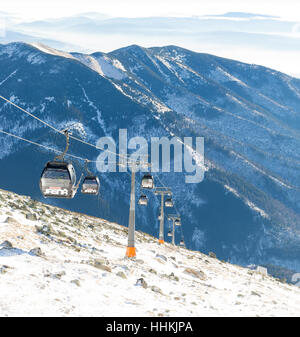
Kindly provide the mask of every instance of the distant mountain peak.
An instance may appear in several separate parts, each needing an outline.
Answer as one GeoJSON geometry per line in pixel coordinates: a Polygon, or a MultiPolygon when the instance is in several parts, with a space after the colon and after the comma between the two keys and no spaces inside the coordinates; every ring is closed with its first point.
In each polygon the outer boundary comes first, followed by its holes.
{"type": "Polygon", "coordinates": [[[243,12],[228,12],[224,14],[214,15],[209,15],[209,16],[219,17],[223,17],[240,18],[268,18],[277,19],[280,17],[276,16],[272,16],[268,15],[251,13],[243,12]]]}

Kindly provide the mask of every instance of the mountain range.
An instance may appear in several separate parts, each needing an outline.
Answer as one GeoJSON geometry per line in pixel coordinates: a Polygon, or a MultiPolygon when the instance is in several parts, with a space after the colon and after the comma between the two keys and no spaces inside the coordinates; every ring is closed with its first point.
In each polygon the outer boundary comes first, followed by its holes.
{"type": "Polygon", "coordinates": [[[27,39],[22,42],[37,42],[39,37],[39,41],[52,47],[68,51],[85,52],[110,51],[133,44],[142,45],[146,47],[170,45],[178,45],[197,52],[208,53],[224,57],[267,66],[299,77],[297,67],[299,56],[299,23],[272,16],[252,13],[229,12],[224,14],[186,17],[112,17],[99,13],[82,13],[77,15],[30,21],[7,14],[3,14],[6,23],[7,37],[0,35],[0,43],[20,41],[19,39],[13,39],[13,34],[25,34],[27,39]]]}
{"type": "MultiPolygon", "coordinates": [[[[108,53],[98,52],[90,54],[61,52],[41,44],[10,43],[0,46],[0,94],[59,129],[68,126],[74,134],[93,144],[102,136],[107,135],[117,138],[119,128],[127,128],[129,137],[142,136],[148,139],[155,136],[205,137],[205,180],[198,184],[185,184],[183,173],[163,173],[154,178],[157,184],[161,181],[172,189],[176,206],[182,218],[182,229],[187,247],[205,252],[213,251],[221,259],[244,265],[252,263],[277,265],[299,271],[300,205],[299,183],[300,143],[300,117],[299,113],[300,93],[300,80],[268,68],[195,52],[175,46],[144,48],[134,44],[108,53]]],[[[46,162],[52,159],[55,154],[1,134],[0,187],[43,201],[38,185],[41,172],[46,162]]],[[[100,175],[101,185],[100,198],[88,198],[78,193],[73,200],[46,200],[51,204],[101,217],[124,225],[128,224],[130,177],[125,173],[106,173],[100,175]]],[[[37,121],[29,117],[4,101],[0,108],[2,129],[39,143],[62,150],[64,146],[64,139],[37,121]]],[[[159,200],[149,193],[149,207],[137,209],[137,228],[157,237],[158,231],[159,200]]],[[[70,153],[95,160],[99,152],[82,144],[71,142],[70,153]]],[[[74,164],[78,172],[83,170],[83,163],[75,160],[74,164]]],[[[137,177],[136,193],[139,193],[141,173],[137,177]]],[[[177,242],[181,234],[178,229],[177,242]]]]}

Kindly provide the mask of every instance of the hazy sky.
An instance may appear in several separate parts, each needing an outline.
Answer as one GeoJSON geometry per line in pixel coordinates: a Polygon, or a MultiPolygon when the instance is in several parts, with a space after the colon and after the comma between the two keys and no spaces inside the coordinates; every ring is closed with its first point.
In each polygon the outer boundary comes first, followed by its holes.
{"type": "MultiPolygon", "coordinates": [[[[300,39],[300,0],[83,0],[0,0],[0,36],[5,27],[5,15],[1,17],[1,12],[13,13],[22,20],[32,21],[49,18],[65,17],[87,12],[96,12],[115,17],[175,16],[198,16],[216,14],[223,14],[227,12],[244,12],[282,17],[282,19],[299,22],[299,26],[295,25],[298,33],[291,38],[300,39]],[[1,21],[3,26],[1,31],[1,21]]],[[[238,44],[218,45],[209,43],[199,44],[195,41],[188,40],[180,35],[176,36],[169,36],[164,40],[153,35],[146,35],[130,36],[125,34],[101,36],[101,40],[97,40],[101,45],[95,47],[94,36],[90,42],[84,34],[81,39],[77,35],[75,40],[60,34],[58,38],[85,48],[89,51],[95,51],[94,48],[106,52],[132,44],[137,44],[147,47],[173,44],[196,51],[209,53],[246,62],[264,65],[300,77],[299,65],[300,55],[299,51],[288,50],[277,48],[270,50],[259,44],[255,48],[238,44]]],[[[57,39],[56,35],[47,37],[57,39]]]]}
{"type": "Polygon", "coordinates": [[[85,0],[83,1],[75,0],[2,0],[0,10],[18,14],[24,18],[33,19],[67,16],[84,12],[97,12],[107,14],[111,16],[126,16],[130,17],[149,16],[186,16],[212,14],[220,14],[231,11],[247,12],[271,15],[280,16],[286,19],[299,20],[300,4],[300,0],[85,0]]]}

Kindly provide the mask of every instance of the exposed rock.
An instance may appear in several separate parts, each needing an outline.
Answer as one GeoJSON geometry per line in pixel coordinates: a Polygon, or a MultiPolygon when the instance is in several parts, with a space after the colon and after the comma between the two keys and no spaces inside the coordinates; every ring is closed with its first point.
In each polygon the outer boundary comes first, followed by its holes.
{"type": "Polygon", "coordinates": [[[40,256],[45,256],[45,255],[42,251],[40,247],[36,247],[36,248],[31,249],[29,252],[30,255],[37,256],[42,257],[40,256]]]}
{"type": "Polygon", "coordinates": [[[66,232],[63,232],[59,230],[58,229],[57,233],[60,237],[64,237],[63,238],[67,236],[65,233],[66,232]]]}
{"type": "Polygon", "coordinates": [[[33,221],[36,221],[37,219],[37,218],[36,214],[31,213],[27,213],[26,215],[26,219],[33,221]]]}
{"type": "Polygon", "coordinates": [[[93,260],[93,264],[96,265],[103,265],[107,264],[107,260],[104,258],[96,258],[93,260]]]}
{"type": "Polygon", "coordinates": [[[98,269],[106,271],[111,272],[111,268],[109,266],[105,265],[106,261],[107,260],[103,259],[98,258],[94,260],[93,266],[97,268],[98,269]]]}
{"type": "Polygon", "coordinates": [[[71,280],[70,283],[72,283],[78,286],[78,287],[81,286],[80,281],[77,279],[73,279],[75,280],[71,280]]]}
{"type": "Polygon", "coordinates": [[[42,227],[40,226],[35,226],[37,232],[45,235],[49,235],[52,231],[52,227],[49,225],[43,225],[42,227]]]}
{"type": "Polygon", "coordinates": [[[260,297],[262,296],[258,293],[254,291],[251,291],[251,295],[260,297]]]}
{"type": "Polygon", "coordinates": [[[61,279],[62,276],[66,275],[65,271],[60,271],[62,272],[54,273],[49,273],[49,272],[44,275],[46,277],[50,277],[56,279],[61,279]]]}
{"type": "Polygon", "coordinates": [[[7,271],[11,268],[9,266],[5,265],[3,265],[0,269],[0,274],[4,274],[8,272],[7,271]]]}
{"type": "Polygon", "coordinates": [[[166,262],[167,260],[167,258],[163,255],[156,254],[156,258],[160,259],[166,262]]]}
{"type": "Polygon", "coordinates": [[[135,262],[140,264],[144,264],[144,261],[141,259],[135,259],[135,262]]]}
{"type": "Polygon", "coordinates": [[[80,252],[82,250],[80,248],[74,245],[72,245],[72,247],[76,252],[80,252]]]}
{"type": "MultiPolygon", "coordinates": [[[[17,220],[10,216],[4,221],[7,223],[13,224],[17,224],[19,222],[17,220]]],[[[6,213],[9,214],[9,212],[6,213]]],[[[12,215],[11,212],[10,214],[12,215]]]]}
{"type": "Polygon", "coordinates": [[[8,249],[12,249],[13,247],[13,245],[7,240],[6,240],[2,242],[0,246],[0,247],[8,249]]]}
{"type": "Polygon", "coordinates": [[[167,277],[172,280],[179,281],[179,278],[176,276],[175,276],[173,272],[167,277]]]}
{"type": "Polygon", "coordinates": [[[153,269],[151,268],[150,267],[149,272],[154,274],[157,275],[157,272],[153,269]]]}
{"type": "Polygon", "coordinates": [[[102,265],[96,268],[101,269],[105,271],[110,272],[112,271],[110,267],[105,265],[102,265]]]}
{"type": "Polygon", "coordinates": [[[152,286],[151,289],[153,292],[158,293],[163,295],[163,294],[162,290],[158,287],[156,286],[152,286]]]}
{"type": "Polygon", "coordinates": [[[128,279],[127,278],[124,272],[120,271],[116,274],[116,275],[124,279],[128,279]]]}
{"type": "Polygon", "coordinates": [[[146,289],[147,289],[148,286],[145,280],[143,279],[145,278],[139,278],[136,282],[135,286],[136,285],[137,286],[141,286],[146,289]]]}
{"type": "Polygon", "coordinates": [[[213,258],[216,258],[216,254],[213,252],[209,252],[209,254],[208,255],[213,258]]]}
{"type": "Polygon", "coordinates": [[[204,272],[200,270],[198,270],[191,268],[186,268],[184,271],[184,273],[191,275],[198,278],[202,280],[206,280],[207,278],[204,272]]]}

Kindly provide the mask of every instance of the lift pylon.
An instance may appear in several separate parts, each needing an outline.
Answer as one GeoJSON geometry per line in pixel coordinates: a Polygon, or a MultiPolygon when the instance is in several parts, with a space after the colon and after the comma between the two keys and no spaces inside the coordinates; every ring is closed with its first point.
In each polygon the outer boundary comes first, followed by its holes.
{"type": "Polygon", "coordinates": [[[172,194],[171,189],[167,187],[156,187],[154,190],[154,194],[156,195],[160,195],[161,197],[160,219],[160,223],[159,238],[158,243],[160,244],[164,244],[164,196],[166,195],[171,196],[172,194]]]}

